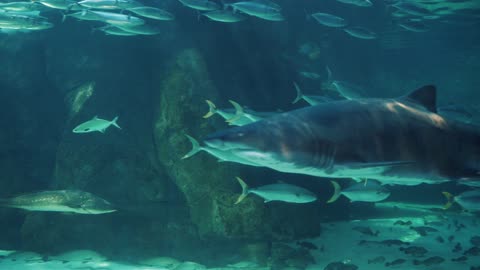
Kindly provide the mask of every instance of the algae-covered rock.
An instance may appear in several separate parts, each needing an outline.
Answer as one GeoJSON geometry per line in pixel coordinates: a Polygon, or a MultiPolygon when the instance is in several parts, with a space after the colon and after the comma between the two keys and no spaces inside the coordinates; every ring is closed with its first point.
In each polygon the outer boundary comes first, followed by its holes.
{"type": "Polygon", "coordinates": [[[170,65],[163,74],[159,75],[154,123],[154,138],[158,158],[170,177],[182,192],[188,205],[193,223],[197,226],[200,236],[259,238],[268,228],[264,206],[258,203],[247,203],[240,207],[233,204],[236,196],[233,192],[235,186],[234,177],[239,173],[237,165],[226,166],[219,163],[216,159],[201,153],[187,160],[180,159],[191,147],[184,134],[196,136],[200,138],[213,131],[211,126],[200,117],[205,113],[204,99],[217,99],[219,94],[210,80],[206,64],[199,52],[193,49],[188,49],[181,52],[172,59],[170,65]]]}

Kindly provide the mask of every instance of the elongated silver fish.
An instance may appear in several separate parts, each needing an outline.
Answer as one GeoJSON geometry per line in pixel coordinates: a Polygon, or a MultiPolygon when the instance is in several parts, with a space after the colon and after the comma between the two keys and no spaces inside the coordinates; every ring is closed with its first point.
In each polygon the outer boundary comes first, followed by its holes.
{"type": "Polygon", "coordinates": [[[246,19],[246,16],[243,15],[239,13],[235,13],[229,10],[216,10],[208,12],[201,14],[214,21],[224,22],[226,23],[230,23],[242,21],[246,19]]]}
{"type": "Polygon", "coordinates": [[[216,10],[220,9],[220,6],[215,2],[207,0],[179,0],[183,5],[191,8],[194,9],[202,11],[209,11],[216,10]]]}
{"type": "Polygon", "coordinates": [[[367,40],[371,39],[375,39],[377,38],[377,34],[374,32],[366,28],[362,27],[348,27],[342,30],[346,31],[345,32],[351,36],[361,39],[367,39],[367,40]]]}
{"type": "Polygon", "coordinates": [[[18,208],[30,211],[38,211],[61,212],[83,214],[103,214],[116,211],[112,204],[107,201],[88,192],[77,190],[54,190],[50,191],[44,191],[26,194],[7,199],[0,200],[0,205],[5,207],[18,208]]]}
{"type": "Polygon", "coordinates": [[[132,0],[83,0],[76,3],[78,4],[78,5],[89,8],[98,9],[105,9],[109,10],[122,9],[127,9],[144,6],[142,4],[136,1],[132,0]]]}
{"type": "Polygon", "coordinates": [[[345,27],[347,25],[347,21],[344,19],[340,17],[331,14],[318,12],[318,13],[311,14],[311,18],[312,17],[319,23],[325,26],[337,28],[341,27],[345,27]]]}
{"type": "Polygon", "coordinates": [[[373,5],[371,1],[369,0],[336,0],[339,2],[343,3],[357,6],[362,7],[369,7],[373,5]]]}
{"type": "Polygon", "coordinates": [[[240,11],[246,14],[267,20],[278,21],[284,20],[284,18],[280,12],[280,7],[277,5],[271,5],[270,3],[266,3],[262,1],[242,1],[225,5],[228,7],[232,7],[235,12],[240,11]]]}
{"type": "Polygon", "coordinates": [[[160,29],[154,26],[147,24],[143,24],[141,25],[117,25],[118,28],[127,32],[128,32],[139,35],[156,35],[161,33],[160,29]]]}
{"type": "Polygon", "coordinates": [[[192,147],[190,151],[181,158],[183,159],[187,159],[201,151],[204,151],[213,156],[219,159],[219,161],[224,162],[232,162],[253,166],[258,166],[258,165],[242,158],[232,154],[231,152],[227,151],[217,150],[219,149],[208,147],[210,146],[201,146],[196,139],[188,135],[185,135],[191,143],[192,147]]]}
{"type": "Polygon", "coordinates": [[[310,105],[312,106],[317,105],[323,103],[332,101],[333,100],[329,98],[324,96],[318,95],[305,95],[302,91],[301,89],[295,81],[294,83],[293,83],[296,90],[296,97],[292,103],[293,104],[297,103],[298,102],[303,99],[304,100],[310,105]]]}
{"type": "Polygon", "coordinates": [[[334,188],[334,193],[327,203],[331,203],[336,201],[341,195],[343,195],[350,199],[351,202],[378,202],[384,200],[390,196],[390,191],[379,183],[373,180],[366,180],[366,182],[357,183],[342,190],[340,186],[337,182],[331,181],[334,188]]]}
{"type": "Polygon", "coordinates": [[[88,133],[97,131],[103,133],[105,132],[107,128],[113,125],[119,129],[121,129],[119,125],[117,123],[118,117],[116,117],[111,121],[106,120],[98,118],[99,117],[95,116],[92,119],[79,125],[73,129],[73,133],[88,133]]]}
{"type": "Polygon", "coordinates": [[[121,36],[133,36],[137,35],[137,34],[125,31],[115,26],[109,25],[102,27],[96,29],[104,32],[104,33],[108,35],[121,36]]]}
{"type": "Polygon", "coordinates": [[[309,203],[318,199],[313,193],[306,189],[294,185],[286,184],[274,184],[266,185],[255,188],[249,188],[247,184],[240,178],[236,177],[237,181],[238,181],[242,188],[242,194],[240,195],[235,203],[236,204],[240,203],[248,194],[252,193],[263,198],[265,203],[272,201],[281,201],[291,203],[309,203]]]}
{"type": "Polygon", "coordinates": [[[134,16],[123,14],[111,12],[103,11],[96,11],[88,10],[87,9],[86,14],[93,14],[92,17],[96,15],[99,19],[99,20],[115,26],[133,26],[142,25],[146,22],[144,20],[134,16]]]}
{"type": "Polygon", "coordinates": [[[157,20],[174,20],[175,16],[171,13],[167,11],[158,8],[150,7],[142,6],[144,7],[139,7],[129,8],[128,10],[134,13],[143,17],[149,18],[157,20]]]}
{"type": "Polygon", "coordinates": [[[422,183],[439,183],[451,180],[468,179],[478,179],[480,170],[480,130],[456,121],[449,121],[436,113],[436,90],[434,86],[424,86],[403,97],[392,99],[368,98],[329,102],[277,115],[254,123],[217,132],[208,136],[204,141],[208,146],[219,150],[226,151],[257,164],[279,171],[323,177],[344,178],[365,178],[378,180],[383,183],[406,185],[414,185],[422,183]]]}

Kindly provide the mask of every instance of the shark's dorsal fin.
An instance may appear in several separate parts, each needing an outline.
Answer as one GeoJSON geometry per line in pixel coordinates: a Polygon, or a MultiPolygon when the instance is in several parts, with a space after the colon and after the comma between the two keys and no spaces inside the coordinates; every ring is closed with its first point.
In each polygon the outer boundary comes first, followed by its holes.
{"type": "Polygon", "coordinates": [[[437,112],[436,105],[436,87],[433,85],[427,85],[413,91],[404,97],[405,98],[412,102],[414,102],[424,107],[428,110],[435,113],[437,112]]]}

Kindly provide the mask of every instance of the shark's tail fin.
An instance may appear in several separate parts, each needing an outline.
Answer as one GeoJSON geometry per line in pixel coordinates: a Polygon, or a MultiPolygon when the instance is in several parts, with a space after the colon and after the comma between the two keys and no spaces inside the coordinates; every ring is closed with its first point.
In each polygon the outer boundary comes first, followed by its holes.
{"type": "Polygon", "coordinates": [[[334,192],[332,196],[327,202],[328,203],[332,203],[334,202],[340,197],[341,193],[341,189],[340,185],[336,182],[335,181],[331,181],[332,184],[334,188],[334,192]]]}
{"type": "Polygon", "coordinates": [[[451,193],[447,192],[442,192],[442,194],[446,197],[447,201],[448,202],[444,205],[444,209],[448,209],[452,206],[454,201],[453,202],[454,197],[451,193]]]}
{"type": "Polygon", "coordinates": [[[248,194],[248,186],[241,178],[237,177],[236,176],[237,181],[238,181],[242,188],[242,194],[238,197],[236,202],[234,203],[236,204],[240,203],[248,194]]]}
{"type": "Polygon", "coordinates": [[[0,199],[0,207],[11,207],[10,204],[10,199],[0,199]]]}
{"type": "Polygon", "coordinates": [[[185,159],[190,157],[194,155],[203,149],[201,147],[197,140],[190,136],[186,134],[185,135],[189,140],[192,146],[192,148],[188,153],[184,155],[181,159],[185,159]]]}
{"type": "Polygon", "coordinates": [[[116,116],[111,122],[111,124],[119,129],[121,129],[121,128],[118,124],[118,122],[117,124],[118,116],[116,116]]]}
{"type": "Polygon", "coordinates": [[[233,125],[235,121],[237,121],[243,117],[244,115],[244,111],[242,106],[236,102],[232,100],[229,100],[229,101],[233,106],[235,109],[235,116],[225,121],[229,123],[229,125],[233,125]]]}
{"type": "Polygon", "coordinates": [[[292,104],[294,104],[301,100],[304,97],[302,92],[300,88],[296,82],[293,82],[293,84],[296,90],[296,97],[293,101],[292,104]]]}
{"type": "Polygon", "coordinates": [[[205,118],[205,119],[210,117],[216,113],[217,113],[217,110],[215,105],[212,101],[208,100],[206,100],[206,104],[207,103],[209,107],[209,111],[202,117],[205,118]]]}

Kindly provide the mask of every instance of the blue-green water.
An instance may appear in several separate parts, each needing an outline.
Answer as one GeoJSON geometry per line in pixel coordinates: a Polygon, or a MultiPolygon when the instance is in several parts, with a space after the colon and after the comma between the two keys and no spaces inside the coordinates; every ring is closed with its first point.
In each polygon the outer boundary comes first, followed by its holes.
{"type": "MultiPolygon", "coordinates": [[[[310,106],[307,101],[314,96],[322,102],[319,106],[375,98],[398,98],[424,85],[436,85],[437,117],[477,130],[480,111],[477,87],[480,83],[480,5],[476,0],[454,1],[361,0],[353,1],[249,1],[159,0],[155,1],[107,0],[76,3],[64,0],[42,0],[32,2],[0,2],[0,119],[3,129],[0,135],[0,197],[5,207],[0,208],[0,269],[201,269],[205,268],[286,269],[442,269],[478,269],[480,265],[478,233],[478,214],[472,207],[455,203],[446,211],[444,190],[455,196],[477,188],[478,160],[468,160],[468,171],[454,171],[455,175],[469,174],[466,180],[452,177],[443,183],[411,185],[386,185],[389,196],[382,202],[350,202],[346,195],[331,203],[327,203],[334,191],[330,177],[317,177],[302,173],[286,173],[258,163],[255,158],[268,159],[267,151],[254,152],[250,159],[244,160],[225,152],[213,154],[203,140],[211,133],[310,106]],[[243,179],[250,188],[248,195],[235,205],[242,191],[236,177],[243,179]],[[200,152],[185,156],[193,147],[187,134],[204,147],[200,152]],[[426,248],[426,254],[407,254],[406,246],[426,248]],[[87,194],[63,196],[58,190],[78,190],[87,194]],[[384,244],[389,240],[400,240],[408,244],[384,244]],[[295,102],[299,89],[306,99],[295,102]],[[233,103],[244,112],[235,114],[233,103]],[[89,122],[95,116],[106,121],[89,122]],[[22,193],[28,198],[19,203],[22,193]],[[224,118],[217,110],[228,113],[224,118]]],[[[378,138],[365,137],[361,143],[374,152],[378,138]]],[[[340,178],[336,180],[343,189],[353,185],[355,181],[340,178]]],[[[361,133],[356,122],[345,134],[361,133]]],[[[453,164],[460,158],[452,156],[444,159],[453,164]]],[[[303,140],[292,133],[288,140],[303,140]]],[[[414,145],[422,147],[423,138],[414,145]]],[[[445,142],[446,149],[455,142],[445,142]]]]}

